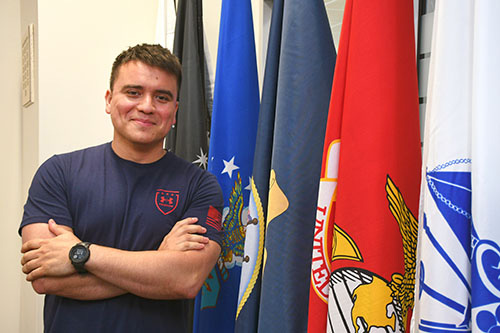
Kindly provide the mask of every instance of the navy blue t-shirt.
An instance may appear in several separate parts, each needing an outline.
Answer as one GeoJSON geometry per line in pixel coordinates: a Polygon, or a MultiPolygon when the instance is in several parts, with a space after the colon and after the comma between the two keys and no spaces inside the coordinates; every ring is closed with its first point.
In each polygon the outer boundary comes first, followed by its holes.
{"type": "MultiPolygon", "coordinates": [[[[165,236],[176,222],[188,217],[198,217],[198,223],[207,229],[206,236],[223,246],[220,216],[223,205],[222,193],[215,176],[169,153],[159,160],[150,164],[140,164],[122,159],[113,152],[111,143],[52,157],[42,164],[34,177],[24,209],[24,214],[20,229],[27,224],[45,222],[52,218],[59,224],[70,226],[80,240],[119,249],[136,251],[157,249],[165,236]]],[[[80,301],[52,295],[45,296],[44,323],[46,332],[184,332],[187,325],[187,305],[185,300],[149,300],[128,293],[114,298],[96,301],[80,301]]]]}

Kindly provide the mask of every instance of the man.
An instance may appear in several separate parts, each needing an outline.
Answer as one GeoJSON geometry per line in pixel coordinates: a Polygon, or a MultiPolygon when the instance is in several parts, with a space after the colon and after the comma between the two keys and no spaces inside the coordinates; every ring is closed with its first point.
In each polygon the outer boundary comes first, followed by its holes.
{"type": "Polygon", "coordinates": [[[222,193],[214,176],[164,150],[163,145],[164,138],[174,123],[178,105],[177,96],[181,78],[181,67],[176,57],[160,46],[143,44],[130,48],[119,55],[113,65],[109,89],[106,93],[106,112],[110,115],[114,129],[113,139],[110,143],[66,154],[53,156],[40,167],[33,179],[20,228],[23,241],[21,262],[23,271],[37,293],[45,294],[44,323],[46,332],[184,332],[187,326],[187,305],[185,299],[195,297],[219,256],[222,239],[221,223],[222,193]]]}

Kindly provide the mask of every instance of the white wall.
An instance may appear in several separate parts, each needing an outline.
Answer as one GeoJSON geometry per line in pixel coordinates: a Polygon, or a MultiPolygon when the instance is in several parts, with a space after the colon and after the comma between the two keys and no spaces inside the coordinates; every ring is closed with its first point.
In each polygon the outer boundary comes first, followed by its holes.
{"type": "Polygon", "coordinates": [[[151,43],[155,42],[157,0],[111,0],[103,1],[97,0],[77,1],[54,0],[38,2],[39,36],[39,93],[40,111],[39,159],[43,161],[53,154],[68,151],[112,140],[112,126],[104,110],[104,95],[108,86],[110,70],[114,58],[125,48],[144,42],[151,43]]]}
{"type": "Polygon", "coordinates": [[[0,83],[1,116],[0,129],[0,150],[2,154],[2,161],[0,165],[0,183],[2,187],[0,194],[0,265],[2,272],[0,280],[0,294],[2,298],[0,305],[0,332],[19,332],[20,300],[20,288],[22,276],[19,263],[20,257],[20,239],[16,235],[21,213],[21,113],[20,102],[21,98],[20,89],[21,84],[20,75],[21,62],[20,21],[20,4],[18,0],[1,0],[0,5],[0,43],[2,50],[0,57],[0,72],[2,76],[0,83]]]}

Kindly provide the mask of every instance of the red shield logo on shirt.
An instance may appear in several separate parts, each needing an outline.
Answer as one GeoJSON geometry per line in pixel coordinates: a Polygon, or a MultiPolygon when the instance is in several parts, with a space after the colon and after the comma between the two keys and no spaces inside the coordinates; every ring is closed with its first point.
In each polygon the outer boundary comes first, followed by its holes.
{"type": "Polygon", "coordinates": [[[174,211],[178,204],[179,198],[179,191],[170,191],[159,189],[156,191],[155,203],[158,209],[165,215],[166,215],[174,211]]]}

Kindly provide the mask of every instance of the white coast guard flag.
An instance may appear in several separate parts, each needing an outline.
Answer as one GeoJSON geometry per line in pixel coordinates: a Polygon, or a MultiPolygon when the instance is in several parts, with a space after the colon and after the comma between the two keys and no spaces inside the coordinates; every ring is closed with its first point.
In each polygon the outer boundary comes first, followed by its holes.
{"type": "Polygon", "coordinates": [[[435,10],[424,141],[422,192],[420,213],[418,259],[413,332],[496,332],[500,330],[500,81],[500,0],[437,0],[435,10]]]}

